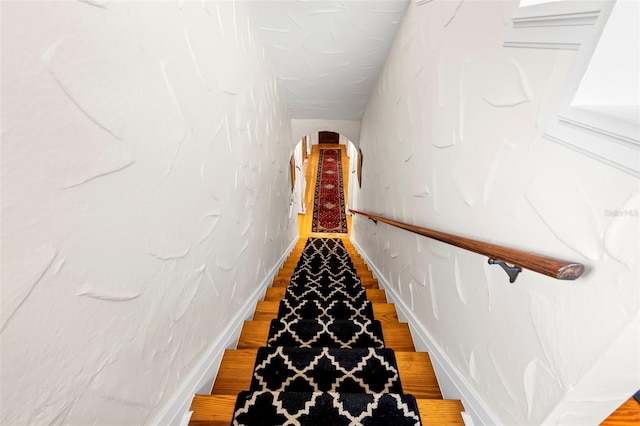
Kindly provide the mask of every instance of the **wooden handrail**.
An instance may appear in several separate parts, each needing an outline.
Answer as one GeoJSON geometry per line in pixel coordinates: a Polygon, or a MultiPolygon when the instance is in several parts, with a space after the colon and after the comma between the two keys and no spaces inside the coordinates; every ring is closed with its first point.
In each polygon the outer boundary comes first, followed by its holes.
{"type": "Polygon", "coordinates": [[[493,258],[561,280],[574,280],[581,276],[584,271],[584,264],[571,262],[489,243],[416,226],[393,220],[374,214],[351,209],[351,212],[366,216],[376,221],[382,222],[449,244],[493,258]]]}

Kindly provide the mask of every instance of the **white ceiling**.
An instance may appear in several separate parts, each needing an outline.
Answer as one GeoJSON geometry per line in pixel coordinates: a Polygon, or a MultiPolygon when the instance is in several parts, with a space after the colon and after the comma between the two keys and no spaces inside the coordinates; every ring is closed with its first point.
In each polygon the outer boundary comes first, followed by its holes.
{"type": "Polygon", "coordinates": [[[275,70],[282,94],[288,105],[292,119],[360,120],[403,16],[409,0],[254,0],[248,2],[265,44],[266,53],[275,70]]]}

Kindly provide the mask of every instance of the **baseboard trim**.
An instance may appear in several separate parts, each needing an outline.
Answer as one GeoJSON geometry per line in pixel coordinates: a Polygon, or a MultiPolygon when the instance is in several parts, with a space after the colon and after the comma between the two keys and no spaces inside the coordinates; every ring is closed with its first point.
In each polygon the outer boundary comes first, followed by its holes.
{"type": "Polygon", "coordinates": [[[151,423],[155,425],[178,426],[187,424],[190,419],[190,413],[189,409],[195,393],[210,392],[225,350],[236,347],[244,321],[252,316],[257,302],[263,297],[266,290],[270,285],[284,262],[297,243],[299,237],[296,237],[263,280],[238,312],[229,322],[227,326],[217,339],[213,342],[201,359],[177,390],[174,395],[151,423]]]}
{"type": "Polygon", "coordinates": [[[448,399],[458,399],[463,402],[465,409],[463,416],[466,425],[495,425],[500,423],[495,416],[484,403],[476,392],[471,387],[461,372],[454,366],[449,358],[440,346],[436,344],[427,330],[384,276],[356,239],[352,236],[350,240],[368,265],[381,286],[385,291],[390,302],[395,304],[400,319],[409,323],[412,337],[417,351],[428,351],[444,397],[448,399]]]}

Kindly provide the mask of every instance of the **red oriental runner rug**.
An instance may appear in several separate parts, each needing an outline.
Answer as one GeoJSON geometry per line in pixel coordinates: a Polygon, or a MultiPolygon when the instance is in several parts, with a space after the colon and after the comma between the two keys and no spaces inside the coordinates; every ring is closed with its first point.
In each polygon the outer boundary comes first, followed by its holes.
{"type": "Polygon", "coordinates": [[[341,233],[347,233],[347,226],[344,197],[343,181],[340,150],[338,149],[321,149],[315,190],[312,232],[341,233]]]}

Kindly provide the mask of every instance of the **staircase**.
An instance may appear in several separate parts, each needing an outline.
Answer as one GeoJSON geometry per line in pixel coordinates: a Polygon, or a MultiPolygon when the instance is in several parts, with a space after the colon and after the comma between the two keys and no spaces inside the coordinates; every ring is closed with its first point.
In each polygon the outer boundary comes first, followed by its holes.
{"type": "Polygon", "coordinates": [[[358,404],[371,407],[373,424],[420,424],[445,425],[464,425],[461,414],[464,409],[460,401],[443,400],[428,354],[415,351],[408,325],[399,321],[393,304],[388,304],[384,292],[348,239],[312,239],[300,239],[262,301],[258,302],[253,319],[245,323],[236,349],[225,351],[211,395],[196,395],[192,403],[191,425],[244,424],[282,424],[288,418],[291,424],[338,424],[338,420],[351,424],[360,424],[366,413],[352,407],[358,404]],[[280,407],[294,407],[291,412],[311,412],[315,417],[278,416],[273,401],[280,407]],[[307,341],[304,332],[298,334],[296,327],[302,330],[312,328],[335,331],[335,333],[310,333],[307,341]],[[342,330],[350,327],[364,332],[346,337],[342,330]],[[291,376],[291,369],[305,372],[297,377],[291,376]],[[382,336],[376,338],[375,327],[381,329],[382,336]],[[347,418],[335,418],[338,414],[347,412],[347,418]],[[343,376],[336,376],[338,369],[343,376]],[[318,246],[324,254],[320,256],[318,246]]]}

